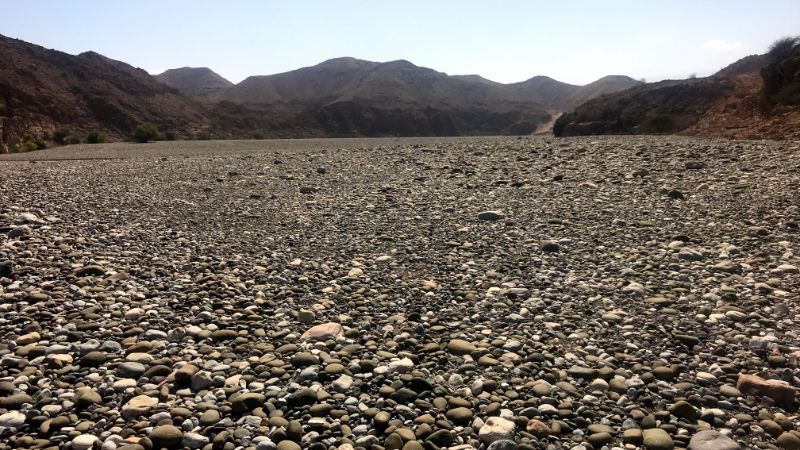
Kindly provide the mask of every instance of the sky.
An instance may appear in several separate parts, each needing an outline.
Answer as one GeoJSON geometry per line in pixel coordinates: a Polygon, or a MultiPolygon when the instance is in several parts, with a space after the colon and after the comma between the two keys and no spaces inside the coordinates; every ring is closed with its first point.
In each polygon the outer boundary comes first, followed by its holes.
{"type": "Polygon", "coordinates": [[[574,84],[585,84],[608,74],[621,74],[649,81],[707,75],[744,56],[765,51],[771,42],[783,36],[800,34],[800,0],[692,0],[651,1],[575,0],[569,1],[473,0],[330,0],[326,1],[212,0],[36,0],[3,1],[0,34],[74,54],[91,50],[154,73],[177,67],[208,67],[235,83],[251,75],[265,75],[297,69],[337,57],[348,56],[375,61],[406,60],[450,74],[477,74],[505,84],[543,75],[574,84]]]}

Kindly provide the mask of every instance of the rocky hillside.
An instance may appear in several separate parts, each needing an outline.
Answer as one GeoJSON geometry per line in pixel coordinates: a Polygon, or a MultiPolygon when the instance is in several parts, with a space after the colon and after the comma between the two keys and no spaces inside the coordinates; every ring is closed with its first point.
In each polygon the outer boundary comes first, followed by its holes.
{"type": "Polygon", "coordinates": [[[154,77],[142,70],[93,52],[71,55],[0,35],[0,56],[4,62],[0,69],[0,151],[17,150],[24,141],[49,141],[56,135],[72,135],[83,140],[90,132],[103,132],[112,140],[125,139],[141,122],[153,122],[163,130],[175,130],[179,137],[207,136],[220,138],[267,137],[464,135],[529,134],[549,130],[553,120],[563,111],[594,97],[638,85],[637,81],[621,76],[606,77],[586,86],[576,86],[541,76],[519,83],[501,84],[473,75],[453,76],[401,60],[381,63],[349,58],[336,58],[313,66],[275,75],[251,77],[235,85],[207,68],[182,68],[169,70],[154,77]]]}
{"type": "Polygon", "coordinates": [[[679,134],[756,138],[783,138],[800,137],[800,45],[790,39],[789,43],[764,55],[754,55],[743,58],[709,77],[683,80],[670,80],[640,86],[590,100],[558,119],[554,127],[554,134],[565,136],[599,134],[679,134]]]}
{"type": "Polygon", "coordinates": [[[203,106],[156,80],[144,71],[90,52],[75,56],[6,37],[0,36],[0,108],[1,146],[11,146],[25,138],[46,139],[59,129],[80,135],[96,130],[105,132],[113,138],[122,138],[132,131],[138,123],[145,121],[155,122],[164,128],[188,132],[204,125],[208,122],[203,106]]]}
{"type": "Polygon", "coordinates": [[[357,99],[368,103],[383,102],[387,100],[408,104],[421,102],[430,106],[462,104],[481,106],[497,102],[518,102],[535,103],[556,111],[568,109],[597,96],[633,87],[642,83],[625,76],[607,76],[585,86],[580,86],[564,83],[545,76],[537,76],[521,83],[504,84],[491,81],[476,75],[458,75],[452,76],[402,60],[381,63],[346,57],[332,59],[314,66],[274,75],[253,76],[226,90],[217,98],[239,104],[266,104],[304,102],[320,104],[357,99]]]}
{"type": "Polygon", "coordinates": [[[564,83],[545,76],[537,76],[523,82],[506,85],[501,85],[507,97],[526,99],[530,99],[559,111],[566,111],[574,108],[589,100],[603,95],[628,89],[644,84],[628,76],[610,75],[583,86],[564,83]]]}
{"type": "Polygon", "coordinates": [[[207,67],[198,68],[188,67],[183,68],[171,69],[155,76],[157,80],[174,88],[185,94],[202,99],[214,99],[221,92],[235,85],[207,67]]]}
{"type": "Polygon", "coordinates": [[[593,97],[640,84],[629,77],[607,77],[586,86],[575,86],[544,77],[535,77],[522,83],[500,84],[475,75],[452,76],[402,60],[381,63],[350,58],[335,58],[313,66],[275,75],[251,77],[215,96],[221,101],[214,109],[218,116],[225,117],[223,129],[229,131],[258,123],[272,127],[284,125],[283,134],[314,129],[321,135],[340,136],[504,134],[529,134],[547,128],[553,118],[562,111],[593,97]]]}

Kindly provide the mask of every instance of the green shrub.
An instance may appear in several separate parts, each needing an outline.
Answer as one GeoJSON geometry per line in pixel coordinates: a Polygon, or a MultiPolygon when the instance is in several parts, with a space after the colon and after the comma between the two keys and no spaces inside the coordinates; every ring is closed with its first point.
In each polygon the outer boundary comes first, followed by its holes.
{"type": "Polygon", "coordinates": [[[256,140],[261,140],[265,137],[263,133],[259,132],[255,132],[254,134],[253,132],[252,138],[256,140]]]}
{"type": "Polygon", "coordinates": [[[768,51],[768,56],[774,60],[782,59],[790,55],[795,46],[800,45],[800,36],[792,36],[790,37],[784,37],[772,43],[768,51]]]}
{"type": "Polygon", "coordinates": [[[73,145],[80,144],[80,139],[78,136],[74,135],[68,135],[67,137],[66,135],[64,142],[68,145],[73,145]]]}
{"type": "Polygon", "coordinates": [[[658,115],[647,117],[643,122],[643,131],[662,133],[674,131],[675,125],[673,117],[667,114],[656,114],[658,115]]]}
{"type": "Polygon", "coordinates": [[[163,134],[163,140],[170,141],[174,141],[177,139],[177,135],[175,131],[165,131],[163,134]]]}
{"type": "Polygon", "coordinates": [[[146,143],[152,141],[159,140],[159,137],[163,137],[160,132],[158,128],[155,124],[145,122],[137,126],[132,136],[133,141],[140,143],[146,143]]]}
{"type": "Polygon", "coordinates": [[[105,135],[101,132],[92,132],[87,135],[86,142],[89,144],[95,144],[104,143],[106,139],[105,135]]]}
{"type": "Polygon", "coordinates": [[[38,144],[35,141],[31,140],[26,140],[18,150],[20,152],[28,152],[38,150],[40,149],[38,144]]]}
{"type": "Polygon", "coordinates": [[[63,145],[67,143],[67,138],[69,134],[66,130],[62,129],[57,129],[59,130],[54,131],[52,138],[53,141],[58,144],[63,145]]]}
{"type": "Polygon", "coordinates": [[[211,140],[211,136],[210,133],[206,132],[203,132],[199,134],[198,133],[197,138],[199,140],[211,140]]]}

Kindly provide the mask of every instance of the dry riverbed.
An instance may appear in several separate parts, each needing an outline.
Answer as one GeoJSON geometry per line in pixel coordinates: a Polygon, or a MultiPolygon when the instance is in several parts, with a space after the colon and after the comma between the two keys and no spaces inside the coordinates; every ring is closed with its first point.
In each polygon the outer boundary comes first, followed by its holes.
{"type": "Polygon", "coordinates": [[[799,299],[800,142],[705,140],[670,137],[538,138],[524,137],[192,142],[79,146],[0,157],[0,448],[143,449],[438,449],[671,449],[800,448],[798,409],[799,299]]]}

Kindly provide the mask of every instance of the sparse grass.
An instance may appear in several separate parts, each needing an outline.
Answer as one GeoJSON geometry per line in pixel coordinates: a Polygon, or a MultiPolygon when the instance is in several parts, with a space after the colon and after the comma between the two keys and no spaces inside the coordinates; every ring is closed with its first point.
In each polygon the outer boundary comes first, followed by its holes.
{"type": "Polygon", "coordinates": [[[9,153],[25,153],[34,151],[47,147],[42,143],[29,139],[19,144],[11,144],[9,147],[9,153]],[[41,143],[42,147],[39,147],[41,143]]]}

